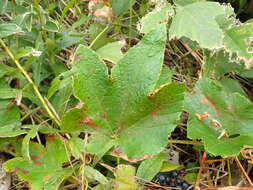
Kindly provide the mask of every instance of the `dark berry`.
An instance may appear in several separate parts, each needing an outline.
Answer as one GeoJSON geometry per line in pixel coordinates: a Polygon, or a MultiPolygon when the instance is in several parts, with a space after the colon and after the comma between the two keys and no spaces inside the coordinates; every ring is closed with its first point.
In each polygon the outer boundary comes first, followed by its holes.
{"type": "Polygon", "coordinates": [[[156,175],[158,176],[156,177],[160,184],[161,183],[165,183],[165,181],[166,177],[162,174],[158,174],[160,175],[156,175]]]}
{"type": "Polygon", "coordinates": [[[183,169],[179,171],[179,175],[181,176],[185,176],[186,174],[186,173],[185,169],[183,169]]]}
{"type": "Polygon", "coordinates": [[[187,190],[189,188],[189,184],[188,184],[185,182],[183,182],[182,185],[183,190],[187,190]]]}
{"type": "Polygon", "coordinates": [[[174,171],[171,173],[171,175],[174,179],[175,178],[178,176],[178,172],[174,171]]]}
{"type": "Polygon", "coordinates": [[[176,188],[182,189],[182,186],[181,185],[177,185],[176,188]]]}
{"type": "Polygon", "coordinates": [[[183,181],[181,179],[177,178],[176,180],[176,184],[178,185],[182,185],[181,184],[183,181]]]}
{"type": "Polygon", "coordinates": [[[171,181],[170,177],[166,177],[165,182],[168,186],[169,185],[171,181]]]}

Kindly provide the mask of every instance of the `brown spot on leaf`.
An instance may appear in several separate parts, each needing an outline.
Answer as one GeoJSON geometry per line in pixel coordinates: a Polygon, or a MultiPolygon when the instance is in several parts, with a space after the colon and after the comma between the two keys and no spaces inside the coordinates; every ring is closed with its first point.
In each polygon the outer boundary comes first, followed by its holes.
{"type": "Polygon", "coordinates": [[[100,114],[100,117],[103,118],[107,118],[107,115],[105,114],[100,114]]]}
{"type": "Polygon", "coordinates": [[[23,170],[22,172],[26,175],[30,173],[28,170],[23,170]]]}
{"type": "Polygon", "coordinates": [[[81,120],[81,124],[84,124],[90,127],[91,128],[96,129],[100,129],[100,125],[99,127],[98,125],[93,122],[95,121],[92,121],[89,117],[85,117],[81,120]]]}
{"type": "Polygon", "coordinates": [[[153,111],[155,112],[151,112],[152,117],[153,116],[156,116],[157,115],[157,111],[153,111]]]}
{"type": "Polygon", "coordinates": [[[210,117],[210,114],[206,112],[202,113],[204,114],[197,114],[198,119],[200,120],[204,120],[209,117],[210,117]]]}
{"type": "Polygon", "coordinates": [[[39,160],[39,157],[34,155],[30,157],[32,158],[31,159],[34,161],[39,160]]]}
{"type": "Polygon", "coordinates": [[[228,112],[234,112],[234,110],[232,106],[230,104],[227,108],[228,112]]]}
{"type": "Polygon", "coordinates": [[[87,72],[93,73],[95,71],[93,70],[95,69],[91,68],[86,69],[89,71],[87,72]]]}
{"type": "Polygon", "coordinates": [[[206,98],[205,98],[201,100],[201,102],[207,104],[212,107],[215,111],[217,115],[220,115],[220,112],[217,107],[213,102],[206,98]]]}
{"type": "Polygon", "coordinates": [[[19,168],[15,168],[12,172],[18,173],[17,172],[21,171],[21,169],[19,168]]]}
{"type": "Polygon", "coordinates": [[[43,177],[44,181],[48,181],[51,177],[50,175],[46,176],[43,177]]]}
{"type": "Polygon", "coordinates": [[[217,127],[221,127],[220,123],[214,120],[210,122],[211,126],[216,128],[217,127]]]}
{"type": "Polygon", "coordinates": [[[81,59],[81,56],[75,55],[74,57],[74,61],[77,61],[81,59]]]}
{"type": "Polygon", "coordinates": [[[40,166],[42,164],[38,161],[37,160],[34,164],[36,165],[34,166],[40,166]]]}
{"type": "Polygon", "coordinates": [[[141,156],[143,157],[135,158],[127,158],[129,157],[121,152],[119,147],[116,147],[113,152],[115,155],[123,159],[128,161],[129,162],[134,163],[147,159],[152,157],[148,155],[141,156]]]}

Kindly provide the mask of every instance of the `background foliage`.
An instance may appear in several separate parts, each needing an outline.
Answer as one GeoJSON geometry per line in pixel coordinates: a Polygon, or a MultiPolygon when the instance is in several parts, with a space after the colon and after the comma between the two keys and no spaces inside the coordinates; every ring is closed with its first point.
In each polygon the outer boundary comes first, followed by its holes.
{"type": "Polygon", "coordinates": [[[229,176],[228,185],[232,185],[229,160],[236,160],[246,179],[245,185],[253,185],[249,178],[250,168],[246,174],[247,160],[253,158],[245,156],[244,152],[251,153],[253,142],[252,90],[253,36],[252,3],[244,0],[226,2],[232,4],[222,4],[218,2],[199,0],[152,1],[118,0],[95,0],[89,1],[71,0],[67,1],[29,0],[1,0],[0,5],[0,116],[0,149],[6,160],[3,168],[25,182],[19,188],[13,181],[15,188],[21,189],[27,187],[36,190],[66,189],[69,187],[73,189],[140,189],[158,173],[162,171],[168,172],[184,167],[190,169],[192,163],[200,167],[198,177],[193,180],[186,178],[184,180],[197,186],[200,184],[202,162],[208,155],[211,160],[221,158],[227,162],[229,176]],[[172,151],[173,144],[191,144],[190,152],[195,155],[195,162],[168,162],[168,150],[172,151]],[[243,169],[241,162],[245,163],[243,169]]]}

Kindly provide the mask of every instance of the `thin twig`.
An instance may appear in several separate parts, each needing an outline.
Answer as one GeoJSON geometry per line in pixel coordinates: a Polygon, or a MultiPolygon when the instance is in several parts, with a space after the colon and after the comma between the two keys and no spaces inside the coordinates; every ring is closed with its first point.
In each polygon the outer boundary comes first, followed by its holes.
{"type": "Polygon", "coordinates": [[[235,157],[235,159],[239,167],[247,180],[251,187],[252,186],[253,188],[253,184],[251,180],[248,175],[244,169],[242,165],[237,157],[235,157]]]}
{"type": "Polygon", "coordinates": [[[21,65],[17,59],[15,58],[13,54],[2,39],[1,37],[0,39],[0,43],[4,48],[7,53],[15,64],[25,77],[27,80],[31,85],[34,90],[35,93],[37,97],[38,97],[42,104],[49,116],[58,126],[60,125],[60,121],[58,120],[57,119],[52,112],[46,103],[44,99],[39,91],[37,87],[34,83],[32,79],[31,79],[29,75],[21,65]]]}
{"type": "Polygon", "coordinates": [[[169,143],[179,144],[183,144],[196,145],[203,145],[203,143],[198,141],[194,141],[184,140],[177,140],[169,139],[169,143]]]}

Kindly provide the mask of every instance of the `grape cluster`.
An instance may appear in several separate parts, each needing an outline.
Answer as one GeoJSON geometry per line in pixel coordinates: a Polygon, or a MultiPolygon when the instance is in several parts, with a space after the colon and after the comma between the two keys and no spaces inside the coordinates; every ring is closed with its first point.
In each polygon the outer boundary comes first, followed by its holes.
{"type": "Polygon", "coordinates": [[[175,187],[183,190],[187,190],[190,186],[187,182],[182,179],[183,176],[185,176],[185,170],[182,170],[178,171],[174,171],[170,173],[164,174],[166,173],[160,173],[155,177],[155,181],[162,185],[166,185],[171,187],[175,187]]]}

